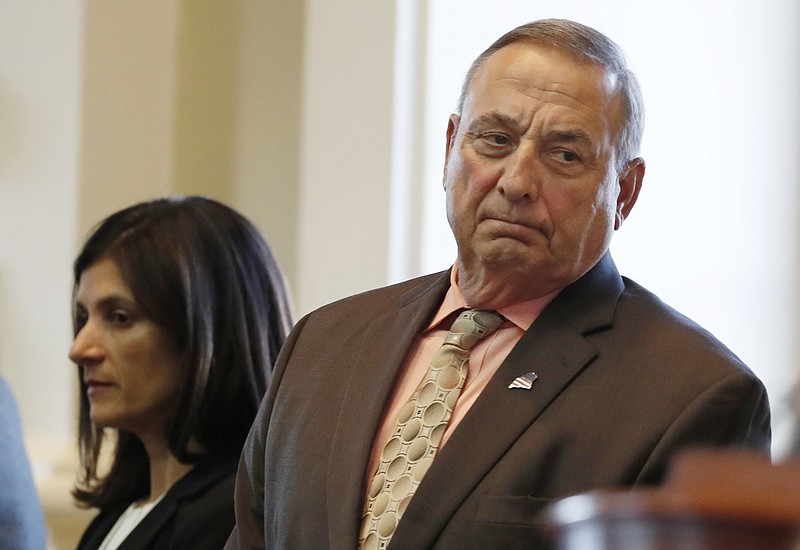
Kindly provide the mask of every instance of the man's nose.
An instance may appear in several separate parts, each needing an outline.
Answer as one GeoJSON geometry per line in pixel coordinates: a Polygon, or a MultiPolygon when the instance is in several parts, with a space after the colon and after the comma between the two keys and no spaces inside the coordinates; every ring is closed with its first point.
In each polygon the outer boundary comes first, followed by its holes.
{"type": "Polygon", "coordinates": [[[539,199],[542,173],[541,163],[533,146],[521,146],[503,160],[505,164],[497,185],[499,192],[510,201],[517,201],[525,199],[534,200],[539,199]]]}

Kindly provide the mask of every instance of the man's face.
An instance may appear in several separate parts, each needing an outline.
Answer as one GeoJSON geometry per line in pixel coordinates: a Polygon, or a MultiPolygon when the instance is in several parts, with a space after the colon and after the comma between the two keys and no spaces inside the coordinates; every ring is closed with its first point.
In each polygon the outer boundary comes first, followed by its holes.
{"type": "MultiPolygon", "coordinates": [[[[509,298],[517,301],[538,297],[568,285],[589,270],[604,255],[613,232],[627,214],[636,197],[624,176],[618,178],[615,168],[615,146],[622,105],[613,83],[599,66],[580,64],[564,53],[523,42],[511,44],[494,53],[476,73],[466,97],[460,119],[454,115],[450,119],[444,175],[448,219],[458,244],[459,280],[466,286],[503,285],[509,298]]],[[[638,193],[638,181],[633,186],[638,193]]]]}

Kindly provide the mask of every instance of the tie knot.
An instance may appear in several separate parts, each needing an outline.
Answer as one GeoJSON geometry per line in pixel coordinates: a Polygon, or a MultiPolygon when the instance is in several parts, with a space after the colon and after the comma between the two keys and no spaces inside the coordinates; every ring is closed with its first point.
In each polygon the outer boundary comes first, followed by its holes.
{"type": "Polygon", "coordinates": [[[469,350],[473,347],[482,339],[495,331],[505,320],[500,314],[495,311],[481,310],[466,310],[459,314],[458,318],[454,322],[445,340],[445,344],[452,344],[465,350],[469,350]]]}

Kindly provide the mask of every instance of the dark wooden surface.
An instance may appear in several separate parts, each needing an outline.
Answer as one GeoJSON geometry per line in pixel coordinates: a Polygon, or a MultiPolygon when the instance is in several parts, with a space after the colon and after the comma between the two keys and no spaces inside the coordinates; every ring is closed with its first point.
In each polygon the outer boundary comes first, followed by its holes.
{"type": "Polygon", "coordinates": [[[548,509],[544,519],[555,546],[559,550],[800,550],[800,459],[773,465],[767,457],[746,452],[730,451],[695,451],[684,454],[676,461],[665,484],[657,488],[589,493],[568,498],[556,503],[548,509]]]}

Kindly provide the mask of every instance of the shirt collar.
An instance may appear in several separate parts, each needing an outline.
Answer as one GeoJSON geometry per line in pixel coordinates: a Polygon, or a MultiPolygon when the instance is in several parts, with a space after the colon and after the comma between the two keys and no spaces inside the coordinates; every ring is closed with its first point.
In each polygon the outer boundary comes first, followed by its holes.
{"type": "MultiPolygon", "coordinates": [[[[497,310],[504,317],[522,330],[526,332],[546,306],[556,297],[560,289],[544,296],[513,304],[497,310]]],[[[461,309],[471,309],[458,286],[458,264],[456,263],[451,267],[450,280],[450,286],[441,305],[430,323],[426,328],[427,331],[437,327],[441,322],[454,313],[461,309]]]]}

